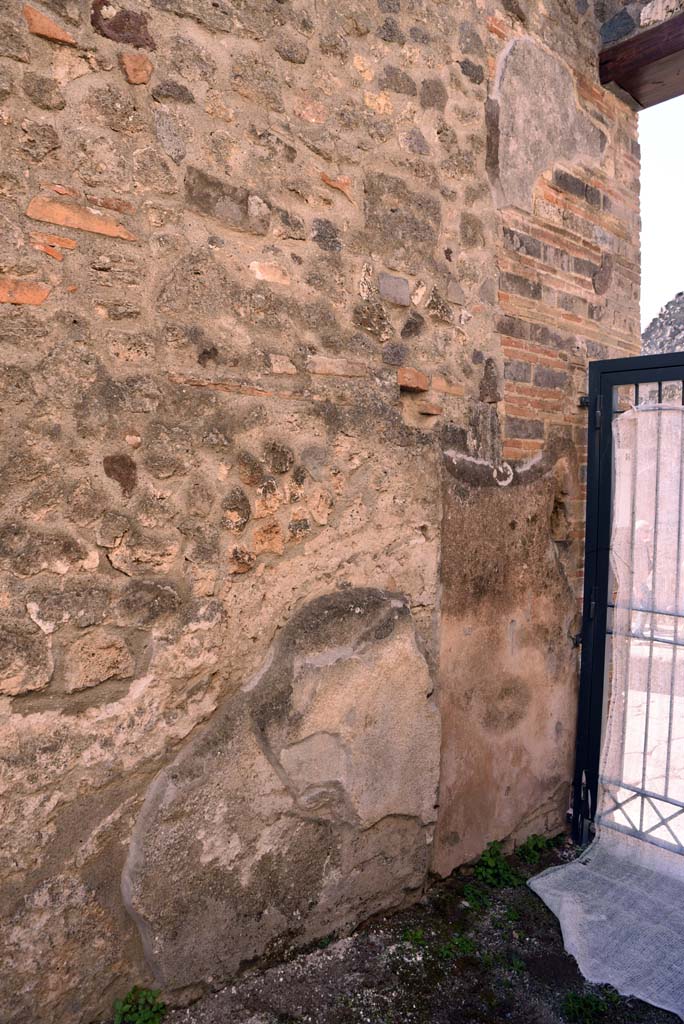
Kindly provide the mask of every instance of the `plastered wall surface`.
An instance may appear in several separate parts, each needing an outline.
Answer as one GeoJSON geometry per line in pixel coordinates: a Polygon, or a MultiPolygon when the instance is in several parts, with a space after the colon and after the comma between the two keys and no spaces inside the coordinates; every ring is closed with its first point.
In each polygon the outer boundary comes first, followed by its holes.
{"type": "Polygon", "coordinates": [[[385,0],[370,4],[172,0],[5,2],[0,7],[0,379],[3,434],[0,537],[1,894],[0,1019],[10,1024],[105,1021],[114,999],[136,982],[161,984],[172,1002],[221,984],[246,964],[417,898],[431,870],[446,874],[493,840],[559,825],[567,799],[575,714],[576,662],[571,643],[580,575],[585,413],[577,407],[589,358],[638,352],[638,155],[635,114],[595,82],[601,13],[581,6],[385,0]]]}

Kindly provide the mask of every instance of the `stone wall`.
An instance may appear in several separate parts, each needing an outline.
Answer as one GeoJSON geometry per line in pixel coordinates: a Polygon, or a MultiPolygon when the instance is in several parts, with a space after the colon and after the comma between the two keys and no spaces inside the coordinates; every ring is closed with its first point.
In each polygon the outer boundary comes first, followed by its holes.
{"type": "Polygon", "coordinates": [[[596,85],[597,13],[552,0],[546,11],[511,0],[499,8],[425,0],[309,5],[298,0],[45,1],[41,6],[10,1],[0,18],[0,215],[0,310],[3,364],[0,684],[3,744],[1,1019],[9,1024],[106,1020],[113,999],[136,982],[160,982],[174,1001],[220,984],[245,965],[415,899],[431,869],[445,874],[495,839],[558,826],[567,803],[575,713],[576,657],[571,644],[580,571],[585,415],[577,406],[589,358],[638,351],[638,154],[633,113],[596,85]]]}

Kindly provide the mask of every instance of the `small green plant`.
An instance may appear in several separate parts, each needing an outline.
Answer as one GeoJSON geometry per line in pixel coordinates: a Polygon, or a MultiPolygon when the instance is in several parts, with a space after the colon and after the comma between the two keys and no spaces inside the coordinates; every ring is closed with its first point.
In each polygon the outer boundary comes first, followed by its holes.
{"type": "Polygon", "coordinates": [[[523,881],[518,872],[513,869],[504,856],[501,842],[494,841],[489,843],[486,849],[475,866],[474,873],[477,880],[490,888],[498,889],[520,885],[523,881]]]}
{"type": "Polygon", "coordinates": [[[508,965],[511,970],[518,974],[521,974],[525,972],[526,968],[524,961],[520,957],[513,956],[510,960],[508,965]]]}
{"type": "Polygon", "coordinates": [[[516,853],[520,859],[530,866],[535,866],[539,864],[543,854],[547,852],[552,846],[551,840],[539,834],[532,834],[516,849],[516,853]]]}
{"type": "Polygon", "coordinates": [[[608,1000],[600,994],[569,992],[564,998],[562,1004],[562,1011],[564,1019],[570,1024],[593,1024],[604,1021],[609,1008],[608,1000]]]}
{"type": "Polygon", "coordinates": [[[159,1000],[160,990],[152,990],[135,985],[122,1000],[116,1000],[114,1007],[114,1024],[161,1024],[167,1013],[166,1005],[159,1000]]]}
{"type": "Polygon", "coordinates": [[[407,928],[402,934],[402,941],[410,943],[412,945],[419,947],[425,947],[427,942],[423,928],[417,928],[411,929],[407,928]]]}
{"type": "Polygon", "coordinates": [[[440,958],[450,960],[460,956],[474,955],[477,951],[476,945],[472,939],[467,936],[456,933],[453,936],[440,946],[437,952],[440,958]]]}
{"type": "Polygon", "coordinates": [[[463,887],[463,896],[471,909],[477,911],[484,911],[490,906],[491,902],[490,898],[486,891],[479,886],[469,883],[463,887]]]}
{"type": "Polygon", "coordinates": [[[517,908],[508,906],[506,909],[505,914],[506,918],[509,923],[514,924],[518,923],[521,919],[521,915],[517,908]]]}

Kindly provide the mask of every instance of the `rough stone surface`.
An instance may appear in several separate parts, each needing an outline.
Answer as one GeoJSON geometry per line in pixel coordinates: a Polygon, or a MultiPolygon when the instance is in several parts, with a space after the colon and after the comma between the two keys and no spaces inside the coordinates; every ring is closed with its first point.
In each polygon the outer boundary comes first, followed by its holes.
{"type": "Polygon", "coordinates": [[[645,329],[642,336],[642,354],[660,354],[668,352],[680,352],[684,347],[684,292],[680,292],[664,306],[660,312],[645,329]]]}
{"type": "Polygon", "coordinates": [[[77,640],[70,646],[66,655],[67,663],[65,673],[65,691],[69,693],[91,687],[113,678],[127,678],[133,674],[134,664],[129,651],[121,638],[93,630],[77,640]]]}
{"type": "Polygon", "coordinates": [[[500,191],[502,205],[512,205],[524,210],[531,210],[533,188],[539,175],[559,161],[572,161],[580,157],[595,162],[601,153],[601,132],[583,111],[576,106],[573,78],[560,61],[529,38],[513,42],[500,63],[490,108],[495,110],[496,123],[490,125],[490,140],[493,150],[490,172],[500,191]],[[529,82],[545,82],[546,103],[539,105],[536,93],[528,88],[529,82]]]}
{"type": "Polygon", "coordinates": [[[652,0],[641,10],[640,23],[641,27],[647,28],[665,21],[679,13],[684,12],[684,4],[683,0],[652,0]]]}
{"type": "Polygon", "coordinates": [[[211,724],[155,779],[137,821],[123,877],[124,897],[137,922],[149,961],[160,983],[191,984],[234,973],[240,966],[283,944],[308,942],[403,901],[422,885],[436,812],[439,723],[427,665],[419,649],[409,612],[402,599],[376,591],[347,590],[312,601],[291,619],[260,670],[216,712],[211,724]]]}
{"type": "Polygon", "coordinates": [[[635,114],[596,82],[600,26],[618,12],[618,1],[479,4],[385,0],[370,5],[236,0],[8,0],[0,15],[0,408],[0,627],[0,1020],[5,1024],[90,1024],[110,1018],[113,999],[161,974],[170,1005],[229,982],[238,964],[343,926],[420,895],[429,869],[447,872],[499,835],[522,831],[544,805],[547,826],[558,825],[567,796],[574,704],[566,628],[570,592],[581,592],[581,488],[587,415],[577,404],[588,360],[638,351],[638,151],[635,114]],[[484,726],[480,690],[505,720],[528,687],[535,702],[511,729],[484,726]],[[330,642],[308,624],[319,600],[330,610],[330,642]],[[437,756],[441,757],[440,829],[432,845],[437,756]],[[547,760],[557,722],[561,733],[555,768],[547,760]],[[507,766],[512,786],[489,773],[495,763],[507,766]],[[231,920],[244,944],[223,942],[231,920]],[[459,473],[452,477],[444,451],[457,455],[459,473]],[[439,743],[435,706],[448,724],[439,743]],[[172,796],[174,772],[188,807],[172,796]],[[125,862],[129,904],[120,896],[125,862]],[[470,525],[453,541],[458,516],[470,525]],[[569,482],[553,483],[563,462],[569,482]]]}
{"type": "Polygon", "coordinates": [[[389,301],[397,305],[406,306],[410,306],[410,291],[408,279],[381,272],[378,279],[378,284],[380,295],[389,301]]]}
{"type": "Polygon", "coordinates": [[[507,487],[499,487],[492,473],[489,487],[477,486],[477,477],[467,479],[471,467],[456,455],[448,456],[449,475],[445,485],[452,493],[444,526],[443,627],[441,712],[443,729],[458,734],[458,741],[444,748],[440,786],[440,804],[444,809],[438,825],[436,867],[443,871],[478,854],[481,828],[491,828],[491,838],[503,838],[519,828],[518,808],[528,806],[527,831],[544,831],[548,820],[560,820],[567,804],[567,775],[571,769],[574,735],[564,709],[576,702],[576,663],[568,638],[576,612],[574,596],[551,548],[541,543],[567,487],[562,461],[538,479],[524,472],[507,487]],[[487,564],[473,557],[475,545],[499,550],[499,558],[487,564]],[[462,757],[479,767],[466,781],[460,768],[462,757]],[[538,635],[545,636],[544,648],[537,646],[538,635]],[[501,545],[500,532],[506,531],[506,543],[501,545]],[[449,569],[457,562],[460,574],[449,569]],[[533,606],[532,616],[523,610],[533,606]]]}
{"type": "Polygon", "coordinates": [[[91,18],[91,23],[94,29],[102,35],[114,41],[148,49],[155,49],[155,44],[148,28],[148,19],[145,13],[117,5],[106,0],[93,0],[91,18]]]}

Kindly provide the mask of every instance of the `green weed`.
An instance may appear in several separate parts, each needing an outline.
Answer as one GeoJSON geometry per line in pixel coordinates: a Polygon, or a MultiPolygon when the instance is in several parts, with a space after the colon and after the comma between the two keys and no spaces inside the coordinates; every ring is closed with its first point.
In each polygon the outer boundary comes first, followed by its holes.
{"type": "Polygon", "coordinates": [[[523,960],[518,957],[512,956],[508,964],[509,968],[517,974],[521,974],[525,972],[526,966],[523,960]]]}
{"type": "Polygon", "coordinates": [[[537,834],[530,835],[515,851],[519,858],[529,865],[533,867],[539,864],[544,853],[560,845],[564,838],[562,833],[557,836],[550,838],[537,834]]]}
{"type": "Polygon", "coordinates": [[[427,942],[424,930],[421,928],[407,929],[402,934],[402,941],[407,942],[418,947],[425,947],[427,942]]]}
{"type": "Polygon", "coordinates": [[[516,853],[520,859],[530,866],[535,866],[539,864],[543,854],[547,852],[551,847],[551,841],[546,837],[536,834],[532,834],[516,849],[516,853]]]}
{"type": "Polygon", "coordinates": [[[463,887],[463,896],[472,910],[477,911],[485,911],[491,904],[491,899],[485,890],[478,886],[468,883],[463,887]]]}
{"type": "Polygon", "coordinates": [[[567,993],[562,1002],[562,1011],[564,1019],[570,1024],[596,1024],[607,1020],[610,1009],[620,1002],[620,995],[613,989],[606,987],[603,993],[579,993],[573,992],[567,993]]]}
{"type": "Polygon", "coordinates": [[[489,843],[486,849],[475,866],[474,873],[477,880],[490,888],[497,889],[521,885],[523,881],[519,873],[508,863],[503,854],[503,849],[500,842],[494,841],[489,843]]]}
{"type": "Polygon", "coordinates": [[[450,960],[459,956],[474,955],[477,951],[476,945],[472,939],[467,936],[456,933],[438,948],[437,953],[440,958],[450,960]]]}
{"type": "Polygon", "coordinates": [[[123,999],[117,1000],[114,1005],[114,1024],[161,1024],[167,1014],[167,1009],[164,1003],[159,1000],[160,990],[152,990],[138,986],[134,986],[123,999]]]}

